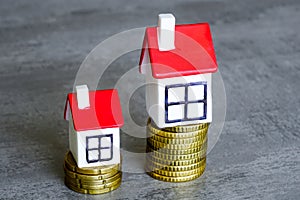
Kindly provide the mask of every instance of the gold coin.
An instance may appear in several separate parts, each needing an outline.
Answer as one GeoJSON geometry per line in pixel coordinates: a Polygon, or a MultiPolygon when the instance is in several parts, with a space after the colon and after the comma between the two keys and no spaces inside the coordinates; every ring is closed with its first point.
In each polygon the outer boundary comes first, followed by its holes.
{"type": "Polygon", "coordinates": [[[83,174],[90,175],[97,175],[102,174],[109,173],[113,170],[117,171],[120,170],[120,166],[119,164],[102,166],[93,167],[79,168],[76,163],[75,159],[73,157],[71,152],[69,151],[68,151],[65,157],[65,164],[71,171],[83,174]]]}
{"type": "Polygon", "coordinates": [[[121,180],[118,184],[110,187],[110,191],[112,191],[116,189],[121,185],[122,181],[121,180]]]}
{"type": "Polygon", "coordinates": [[[101,194],[105,193],[110,192],[110,189],[109,188],[105,188],[100,190],[89,190],[80,188],[77,186],[73,184],[68,181],[65,180],[65,185],[70,189],[76,192],[86,194],[101,194]]]}
{"type": "MultiPolygon", "coordinates": [[[[167,150],[162,148],[158,150],[154,150],[150,145],[147,145],[146,149],[147,155],[158,158],[164,160],[172,161],[181,160],[189,160],[201,157],[205,157],[206,155],[207,145],[207,141],[202,145],[200,150],[195,152],[196,153],[182,154],[178,154],[178,150],[177,150],[176,154],[170,154],[175,152],[170,152],[170,150],[167,150]]],[[[181,153],[181,151],[179,152],[180,153],[181,153]]]]}
{"type": "Polygon", "coordinates": [[[163,154],[173,156],[183,155],[199,153],[203,148],[204,147],[201,147],[193,149],[177,150],[168,149],[164,148],[160,148],[152,147],[152,146],[148,144],[147,149],[146,148],[147,152],[148,153],[157,152],[163,154]]]}
{"type": "MultiPolygon", "coordinates": [[[[155,170],[151,172],[153,172],[160,175],[171,177],[183,177],[190,176],[192,175],[201,173],[204,170],[200,167],[192,170],[186,171],[175,171],[177,172],[162,170],[155,170]]],[[[152,171],[151,170],[146,167],[147,172],[148,171],[152,171]]]]}
{"type": "MultiPolygon", "coordinates": [[[[207,129],[209,125],[209,123],[198,123],[200,124],[184,125],[172,127],[167,127],[160,130],[162,130],[166,132],[180,133],[184,133],[197,131],[205,129],[207,129]]],[[[154,122],[150,117],[147,124],[151,124],[152,127],[156,129],[160,129],[154,122]]]]}
{"type": "Polygon", "coordinates": [[[151,138],[147,138],[147,144],[149,144],[154,147],[158,148],[175,149],[180,149],[178,150],[185,149],[189,149],[198,148],[200,147],[206,142],[207,138],[205,138],[202,140],[187,144],[172,144],[164,143],[154,140],[151,138]]]}
{"type": "MultiPolygon", "coordinates": [[[[83,185],[79,183],[75,180],[77,179],[72,179],[67,177],[66,175],[65,178],[65,183],[70,184],[77,187],[77,188],[84,189],[94,189],[96,188],[86,188],[82,186],[83,185]]],[[[105,185],[104,184],[100,185],[101,184],[97,185],[99,187],[97,188],[96,189],[105,189],[105,185]]]]}
{"type": "MultiPolygon", "coordinates": [[[[121,182],[122,178],[122,174],[120,174],[121,176],[117,179],[111,182],[106,182],[104,185],[105,188],[110,188],[116,185],[117,185],[121,182]]],[[[82,188],[87,189],[101,189],[102,186],[100,185],[82,184],[82,186],[81,184],[82,188]]]]}
{"type": "Polygon", "coordinates": [[[201,158],[203,159],[199,162],[193,164],[182,166],[172,166],[166,165],[152,161],[146,158],[146,164],[148,169],[152,171],[160,170],[171,171],[173,172],[178,171],[187,171],[195,169],[200,167],[206,163],[206,156],[205,158],[201,158]]]}
{"type": "Polygon", "coordinates": [[[187,125],[171,127],[167,127],[163,129],[166,131],[177,133],[189,132],[198,131],[206,129],[208,129],[209,125],[209,123],[199,123],[201,124],[187,125]]]}
{"type": "Polygon", "coordinates": [[[185,182],[193,180],[201,176],[203,173],[205,169],[205,165],[204,164],[201,168],[200,172],[189,176],[179,177],[170,177],[161,175],[154,172],[146,172],[148,175],[158,180],[169,182],[185,182]]]}
{"type": "Polygon", "coordinates": [[[202,137],[202,136],[207,134],[208,128],[199,130],[198,131],[184,132],[170,132],[159,129],[157,129],[153,127],[149,124],[148,123],[147,130],[156,135],[157,135],[168,138],[178,138],[176,139],[185,138],[202,137]]]}
{"type": "Polygon", "coordinates": [[[110,188],[118,184],[122,181],[122,177],[119,178],[119,179],[113,182],[108,183],[107,182],[105,187],[108,188],[106,187],[110,188]]]}
{"type": "Polygon", "coordinates": [[[121,185],[121,181],[117,184],[109,188],[99,189],[85,189],[79,188],[75,185],[74,185],[68,181],[65,180],[65,185],[70,189],[76,192],[86,194],[101,194],[106,193],[112,191],[116,189],[121,185]]]}
{"type": "Polygon", "coordinates": [[[105,174],[97,175],[87,175],[74,172],[69,169],[64,164],[64,170],[66,175],[70,177],[75,179],[79,179],[87,181],[88,181],[105,180],[106,179],[113,176],[119,172],[118,170],[113,170],[110,172],[105,174]]]}
{"type": "Polygon", "coordinates": [[[158,135],[153,133],[148,129],[147,134],[147,138],[149,138],[153,140],[167,144],[188,144],[200,141],[203,141],[207,136],[206,132],[203,132],[203,134],[198,135],[194,137],[182,138],[169,138],[158,135]]]}
{"type": "Polygon", "coordinates": [[[152,162],[160,163],[160,164],[172,166],[182,166],[194,164],[201,161],[206,155],[207,154],[205,154],[200,157],[200,156],[196,158],[188,160],[178,160],[180,159],[174,160],[168,160],[160,158],[150,154],[147,154],[146,157],[147,157],[146,159],[150,160],[152,162]]]}
{"type": "Polygon", "coordinates": [[[206,155],[207,146],[207,142],[203,145],[201,150],[196,152],[197,153],[185,154],[171,154],[162,152],[162,150],[154,151],[156,150],[151,149],[148,145],[146,149],[147,155],[158,158],[164,160],[170,161],[183,160],[188,160],[205,157],[206,155]]]}
{"type": "Polygon", "coordinates": [[[186,154],[190,154],[199,153],[202,149],[206,148],[206,145],[207,141],[208,140],[204,141],[203,145],[199,146],[200,147],[193,148],[171,149],[167,147],[170,147],[166,145],[162,147],[156,146],[151,145],[153,144],[147,143],[147,153],[149,152],[158,151],[158,152],[170,155],[186,154]]]}
{"type": "MultiPolygon", "coordinates": [[[[115,181],[116,180],[120,179],[121,177],[122,179],[122,173],[120,170],[118,173],[110,177],[108,177],[103,180],[103,184],[107,184],[115,181]]],[[[81,179],[82,183],[86,184],[90,185],[88,184],[93,184],[95,183],[88,181],[82,180],[81,179]]]]}
{"type": "Polygon", "coordinates": [[[102,180],[88,180],[75,178],[71,177],[67,174],[65,174],[66,178],[70,179],[73,182],[77,184],[88,185],[101,185],[113,182],[116,180],[120,179],[122,175],[122,172],[119,172],[113,176],[107,178],[102,180]]]}
{"type": "Polygon", "coordinates": [[[176,138],[178,139],[183,138],[187,138],[200,137],[203,135],[207,134],[208,129],[204,129],[196,131],[186,132],[180,132],[174,133],[176,132],[170,132],[159,129],[156,129],[148,125],[147,128],[148,131],[152,133],[163,137],[170,138],[176,138]]]}
{"type": "Polygon", "coordinates": [[[96,190],[100,189],[109,188],[116,185],[120,182],[121,182],[121,176],[117,177],[119,178],[111,182],[103,184],[92,184],[78,183],[78,180],[77,179],[73,179],[66,176],[65,177],[65,182],[68,182],[73,185],[79,187],[77,188],[86,189],[92,189],[92,190],[96,189],[96,190]]]}

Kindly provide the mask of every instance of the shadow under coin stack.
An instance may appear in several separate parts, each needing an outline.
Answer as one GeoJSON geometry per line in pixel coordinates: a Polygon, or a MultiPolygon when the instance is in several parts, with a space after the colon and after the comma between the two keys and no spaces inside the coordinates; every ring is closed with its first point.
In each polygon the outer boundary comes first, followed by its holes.
{"type": "Polygon", "coordinates": [[[160,129],[149,119],[147,126],[147,150],[145,171],[151,176],[156,179],[169,182],[183,182],[195,179],[201,176],[205,170],[206,164],[207,136],[207,134],[209,123],[171,127],[160,129]]]}
{"type": "Polygon", "coordinates": [[[120,164],[103,166],[96,167],[80,168],[77,165],[70,151],[66,154],[64,162],[65,180],[66,186],[75,191],[80,193],[89,194],[100,194],[109,192],[116,189],[120,186],[122,177],[122,173],[120,169],[120,164]]]}

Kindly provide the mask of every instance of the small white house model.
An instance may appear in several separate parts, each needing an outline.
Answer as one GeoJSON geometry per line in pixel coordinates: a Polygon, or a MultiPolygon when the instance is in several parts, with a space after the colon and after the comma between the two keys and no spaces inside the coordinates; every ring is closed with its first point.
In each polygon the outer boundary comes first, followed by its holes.
{"type": "Polygon", "coordinates": [[[146,29],[140,60],[140,72],[146,76],[146,107],[151,118],[159,128],[201,123],[208,123],[212,121],[212,96],[211,92],[212,84],[212,73],[217,72],[217,64],[209,24],[205,23],[181,25],[175,25],[175,17],[171,14],[159,14],[158,27],[150,27],[146,29]]]}
{"type": "Polygon", "coordinates": [[[65,119],[69,121],[69,148],[79,168],[116,164],[120,163],[120,128],[124,123],[118,94],[116,90],[103,90],[89,91],[86,85],[76,86],[76,93],[70,93],[67,97],[64,115],[65,119]]]}

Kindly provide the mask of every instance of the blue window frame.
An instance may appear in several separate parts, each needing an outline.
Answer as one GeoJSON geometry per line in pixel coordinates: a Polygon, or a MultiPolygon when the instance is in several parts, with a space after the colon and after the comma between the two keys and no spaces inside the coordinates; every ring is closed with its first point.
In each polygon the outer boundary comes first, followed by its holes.
{"type": "Polygon", "coordinates": [[[180,122],[197,120],[201,120],[206,119],[207,109],[207,82],[201,81],[203,82],[195,82],[184,84],[179,84],[167,85],[165,88],[165,123],[173,123],[180,122]],[[179,88],[184,89],[184,99],[180,101],[174,102],[170,102],[168,101],[169,97],[169,89],[179,88]],[[191,91],[191,86],[203,86],[203,98],[202,98],[198,100],[189,100],[189,97],[188,93],[190,89],[191,91]],[[169,119],[169,108],[171,108],[171,106],[175,106],[177,105],[182,105],[183,107],[183,117],[178,119],[169,119]],[[197,103],[204,107],[203,108],[203,114],[195,117],[188,117],[188,106],[192,104],[197,104],[197,103]]]}
{"type": "Polygon", "coordinates": [[[106,161],[112,160],[113,156],[113,135],[111,134],[104,134],[106,135],[88,136],[86,138],[86,159],[88,163],[93,163],[97,162],[106,161]],[[109,155],[108,158],[106,153],[104,158],[104,152],[102,151],[106,151],[108,150],[109,151],[109,155]],[[92,148],[90,144],[92,143],[93,142],[92,148]]]}

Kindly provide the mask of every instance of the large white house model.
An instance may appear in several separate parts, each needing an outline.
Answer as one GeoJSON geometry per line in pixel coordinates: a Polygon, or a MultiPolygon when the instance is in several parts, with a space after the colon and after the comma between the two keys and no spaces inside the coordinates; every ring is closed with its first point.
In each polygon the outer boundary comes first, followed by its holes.
{"type": "Polygon", "coordinates": [[[151,118],[159,128],[200,123],[208,123],[212,121],[212,95],[211,91],[212,85],[212,73],[217,72],[217,64],[210,29],[208,23],[204,23],[180,25],[175,25],[175,17],[171,14],[159,14],[158,27],[150,27],[146,29],[140,60],[140,72],[146,76],[146,107],[151,118]]]}
{"type": "Polygon", "coordinates": [[[64,116],[66,120],[69,120],[69,148],[79,168],[86,167],[90,167],[114,164],[120,163],[120,132],[119,128],[124,124],[119,98],[117,91],[113,89],[109,90],[103,90],[89,91],[87,85],[81,85],[76,87],[76,93],[72,93],[68,94],[65,109],[64,116]]]}

